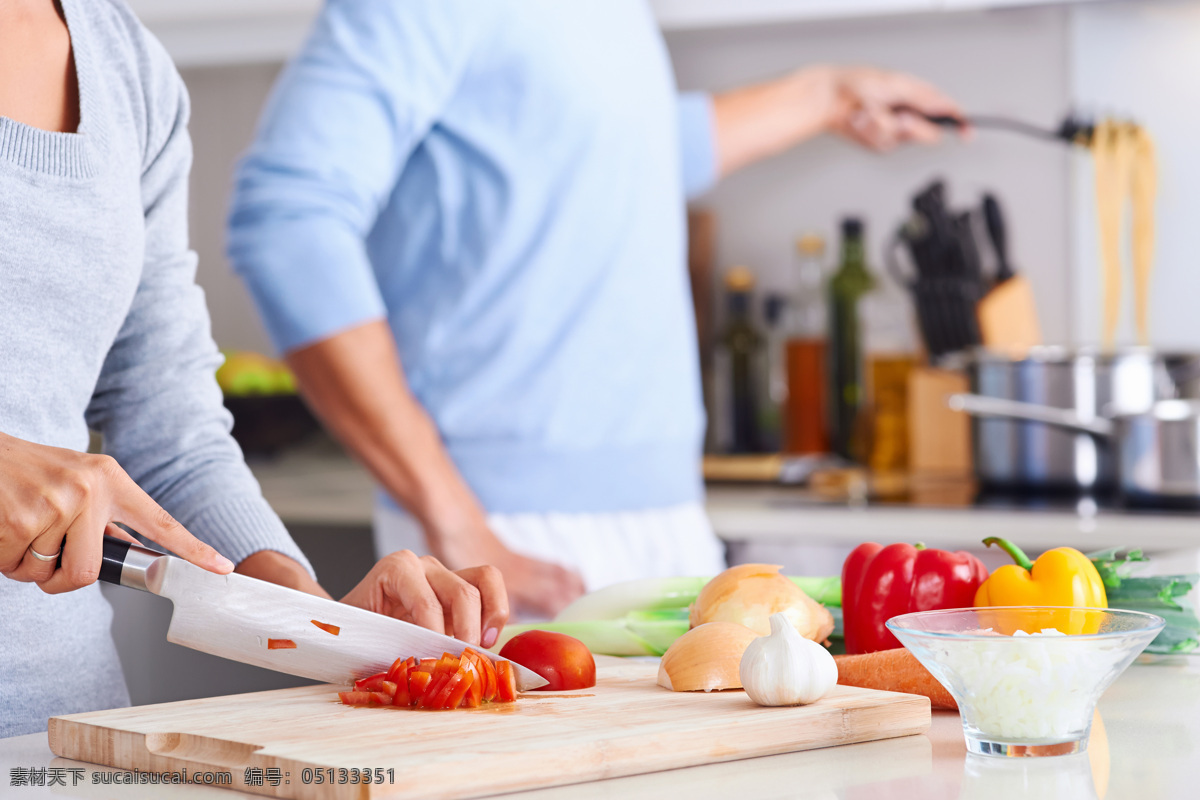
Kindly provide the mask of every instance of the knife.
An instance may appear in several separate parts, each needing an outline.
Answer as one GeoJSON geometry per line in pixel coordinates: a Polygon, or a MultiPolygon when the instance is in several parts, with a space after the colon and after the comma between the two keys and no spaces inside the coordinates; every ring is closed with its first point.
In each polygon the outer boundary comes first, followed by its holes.
{"type": "MultiPolygon", "coordinates": [[[[468,647],[494,662],[502,660],[487,650],[406,622],[239,574],[217,575],[179,558],[106,536],[104,540],[99,580],[152,593],[170,599],[175,605],[166,639],[171,642],[228,659],[323,682],[348,685],[363,677],[387,670],[397,657],[437,658],[446,652],[459,656],[468,647]],[[269,640],[288,640],[296,646],[288,649],[269,649],[269,640]],[[341,629],[336,636],[317,626],[316,622],[341,629]]],[[[518,690],[525,691],[546,685],[548,681],[525,667],[513,663],[518,690]]]]}

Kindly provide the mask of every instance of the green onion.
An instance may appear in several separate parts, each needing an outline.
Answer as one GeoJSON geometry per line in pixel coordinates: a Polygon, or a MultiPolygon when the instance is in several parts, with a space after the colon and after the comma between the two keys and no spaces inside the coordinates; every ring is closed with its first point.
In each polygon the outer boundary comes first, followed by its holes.
{"type": "MultiPolygon", "coordinates": [[[[631,612],[686,608],[694,602],[705,584],[710,581],[712,577],[684,577],[680,578],[655,578],[627,581],[609,586],[583,596],[567,607],[555,618],[555,622],[568,622],[622,619],[631,612]]],[[[841,582],[839,576],[827,577],[790,577],[808,596],[825,606],[841,606],[841,582]]]]}
{"type": "Polygon", "coordinates": [[[562,633],[580,640],[594,653],[615,656],[661,656],[675,639],[687,632],[689,625],[685,614],[681,619],[651,620],[627,619],[537,623],[505,626],[496,647],[501,647],[510,639],[520,633],[531,630],[540,630],[562,633]]]}

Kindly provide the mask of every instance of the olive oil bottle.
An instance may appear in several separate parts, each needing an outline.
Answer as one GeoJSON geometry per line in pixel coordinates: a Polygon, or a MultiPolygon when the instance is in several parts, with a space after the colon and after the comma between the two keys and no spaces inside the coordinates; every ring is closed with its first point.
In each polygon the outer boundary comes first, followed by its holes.
{"type": "Polygon", "coordinates": [[[765,338],[753,321],[751,298],[754,286],[754,275],[747,267],[739,266],[729,270],[724,279],[727,307],[727,320],[717,344],[714,362],[717,417],[716,437],[719,450],[726,453],[754,453],[763,451],[763,440],[759,417],[765,385],[765,338]]]}
{"type": "Polygon", "coordinates": [[[875,285],[866,265],[863,221],[857,218],[845,218],[842,223],[842,247],[839,267],[830,280],[829,291],[830,313],[830,410],[831,436],[834,452],[848,459],[861,459],[855,436],[859,413],[865,398],[862,329],[859,313],[859,302],[875,285]]]}

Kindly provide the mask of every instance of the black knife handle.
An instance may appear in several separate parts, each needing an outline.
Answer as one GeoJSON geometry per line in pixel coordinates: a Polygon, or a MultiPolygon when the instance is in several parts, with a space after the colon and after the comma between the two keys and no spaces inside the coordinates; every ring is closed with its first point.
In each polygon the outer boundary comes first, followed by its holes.
{"type": "MultiPolygon", "coordinates": [[[[113,584],[120,585],[122,572],[126,558],[132,543],[105,535],[103,540],[102,551],[102,560],[98,578],[101,581],[113,584]]],[[[61,549],[56,561],[56,568],[62,567],[62,554],[61,549]]]]}
{"type": "Polygon", "coordinates": [[[1001,283],[1014,276],[1008,256],[1007,235],[1003,213],[997,199],[989,193],[984,195],[983,208],[986,225],[997,259],[997,273],[995,277],[997,283],[1001,283]]]}

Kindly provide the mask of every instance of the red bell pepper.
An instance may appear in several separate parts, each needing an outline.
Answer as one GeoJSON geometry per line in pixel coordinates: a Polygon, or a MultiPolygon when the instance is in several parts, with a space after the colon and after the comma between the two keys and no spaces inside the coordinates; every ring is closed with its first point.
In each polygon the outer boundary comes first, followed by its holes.
{"type": "Polygon", "coordinates": [[[884,546],[874,543],[865,543],[856,548],[845,561],[842,572],[844,637],[847,654],[860,654],[901,647],[899,641],[885,627],[886,620],[901,614],[927,610],[971,607],[977,590],[988,576],[987,570],[979,559],[964,551],[953,552],[900,543],[884,546]]]}

